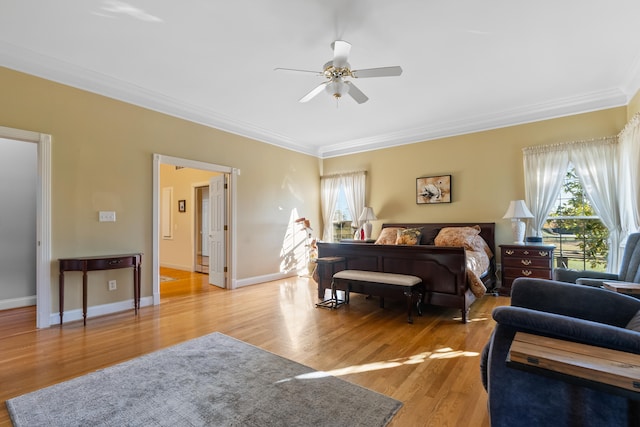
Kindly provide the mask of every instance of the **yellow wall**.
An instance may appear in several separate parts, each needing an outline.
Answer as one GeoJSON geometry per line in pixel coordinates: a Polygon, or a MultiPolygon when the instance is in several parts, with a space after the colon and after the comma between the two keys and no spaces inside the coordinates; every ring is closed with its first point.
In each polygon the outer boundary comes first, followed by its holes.
{"type": "Polygon", "coordinates": [[[512,242],[510,224],[502,218],[511,199],[524,199],[524,188],[522,147],[616,135],[626,123],[626,107],[621,107],[608,110],[436,140],[328,159],[323,162],[323,174],[363,169],[368,171],[366,204],[372,206],[378,218],[374,223],[373,236],[378,236],[382,222],[496,222],[496,244],[512,242]],[[416,205],[416,177],[452,174],[452,203],[421,205],[416,205]]]}
{"type": "Polygon", "coordinates": [[[630,120],[635,114],[640,112],[640,89],[631,100],[628,105],[627,112],[627,119],[630,120]]]}
{"type": "MultiPolygon", "coordinates": [[[[324,173],[368,169],[367,204],[371,205],[380,219],[373,224],[375,237],[382,222],[496,221],[498,244],[510,241],[509,224],[501,218],[510,200],[524,197],[522,162],[522,147],[614,135],[622,129],[631,110],[638,111],[638,94],[631,106],[425,142],[324,160],[297,153],[0,67],[0,126],[52,134],[52,258],[130,251],[144,251],[142,296],[151,295],[152,197],[152,158],[154,153],[202,161],[242,169],[237,184],[238,258],[237,279],[270,275],[279,272],[281,250],[288,223],[295,208],[297,217],[308,217],[316,230],[320,230],[319,179],[321,165],[324,173]],[[415,181],[417,177],[451,173],[453,203],[440,205],[415,205],[415,181]],[[98,223],[98,210],[116,210],[118,220],[114,223],[98,223]]],[[[117,294],[105,291],[107,278],[97,271],[94,281],[105,283],[90,294],[89,305],[104,304],[132,297],[132,289],[120,285],[117,294]]],[[[68,277],[66,309],[80,307],[80,292],[74,292],[73,286],[79,286],[80,278],[68,277]]],[[[53,306],[57,310],[57,266],[54,261],[51,267],[53,306]]],[[[128,280],[127,271],[116,279],[128,280]]]]}
{"type": "MultiPolygon", "coordinates": [[[[297,209],[300,215],[308,217],[317,225],[319,218],[318,159],[190,122],[0,67],[0,126],[52,134],[52,258],[135,251],[144,251],[142,286],[142,296],[151,296],[152,204],[152,169],[154,153],[202,161],[241,169],[241,175],[237,177],[237,192],[238,254],[237,279],[278,273],[280,264],[280,252],[292,209],[297,209]],[[116,210],[116,223],[98,223],[97,215],[98,210],[116,210]]],[[[89,298],[89,305],[104,304],[133,297],[133,291],[126,285],[116,293],[104,291],[107,278],[96,271],[89,280],[105,286],[95,286],[89,298]]],[[[78,275],[68,274],[66,310],[81,307],[78,275]]],[[[53,307],[57,312],[57,263],[53,262],[51,268],[53,307]]],[[[126,270],[122,270],[123,280],[129,277],[126,270]]]]}

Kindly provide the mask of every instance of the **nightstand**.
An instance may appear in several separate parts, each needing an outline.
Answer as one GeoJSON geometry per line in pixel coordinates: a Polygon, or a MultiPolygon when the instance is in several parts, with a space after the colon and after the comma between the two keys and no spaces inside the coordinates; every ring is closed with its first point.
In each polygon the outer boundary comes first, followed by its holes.
{"type": "Polygon", "coordinates": [[[501,286],[498,290],[498,294],[509,296],[511,291],[511,286],[514,280],[519,277],[527,277],[547,279],[552,279],[553,259],[553,252],[556,246],[550,245],[530,244],[526,245],[500,245],[501,251],[501,277],[502,281],[501,286]]]}

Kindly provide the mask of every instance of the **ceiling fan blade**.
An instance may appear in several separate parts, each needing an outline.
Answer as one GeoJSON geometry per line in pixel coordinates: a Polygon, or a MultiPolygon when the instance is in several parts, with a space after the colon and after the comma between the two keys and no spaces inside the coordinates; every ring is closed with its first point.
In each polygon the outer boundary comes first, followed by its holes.
{"type": "Polygon", "coordinates": [[[349,88],[349,95],[359,104],[361,104],[368,101],[369,98],[361,91],[351,82],[349,81],[345,81],[349,88]]]}
{"type": "Polygon", "coordinates": [[[353,77],[358,78],[378,77],[391,76],[398,76],[402,74],[402,68],[399,66],[393,66],[387,67],[374,68],[359,70],[352,70],[353,77]]]}
{"type": "Polygon", "coordinates": [[[342,68],[347,66],[347,61],[351,48],[351,44],[345,41],[341,40],[336,40],[332,45],[334,52],[333,65],[337,68],[342,68]]]}
{"type": "Polygon", "coordinates": [[[300,103],[303,103],[307,102],[316,96],[324,90],[326,85],[330,82],[328,81],[322,83],[316,87],[299,100],[300,103]]]}
{"type": "Polygon", "coordinates": [[[284,71],[297,72],[312,73],[316,75],[321,76],[323,75],[323,73],[318,71],[304,70],[299,69],[283,68],[277,67],[279,68],[274,68],[274,71],[284,71]]]}

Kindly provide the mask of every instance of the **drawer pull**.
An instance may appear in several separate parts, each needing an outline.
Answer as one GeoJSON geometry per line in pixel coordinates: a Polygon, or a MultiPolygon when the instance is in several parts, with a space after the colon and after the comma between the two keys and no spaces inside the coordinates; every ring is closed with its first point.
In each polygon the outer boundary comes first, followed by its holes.
{"type": "Polygon", "coordinates": [[[549,255],[549,252],[544,251],[540,251],[539,254],[541,256],[545,257],[549,255]]]}
{"type": "Polygon", "coordinates": [[[529,253],[529,251],[528,250],[524,250],[523,254],[524,253],[526,255],[530,254],[529,253]]]}
{"type": "Polygon", "coordinates": [[[533,273],[529,270],[522,270],[522,274],[525,276],[529,276],[533,273]]]}
{"type": "Polygon", "coordinates": [[[528,259],[523,259],[522,258],[521,263],[526,266],[531,265],[532,261],[528,259]]]}
{"type": "Polygon", "coordinates": [[[118,260],[112,260],[108,261],[108,264],[111,265],[116,265],[121,263],[123,261],[120,259],[116,259],[118,260]]]}
{"type": "Polygon", "coordinates": [[[514,253],[514,251],[512,250],[507,250],[504,252],[508,255],[513,255],[514,253]]]}

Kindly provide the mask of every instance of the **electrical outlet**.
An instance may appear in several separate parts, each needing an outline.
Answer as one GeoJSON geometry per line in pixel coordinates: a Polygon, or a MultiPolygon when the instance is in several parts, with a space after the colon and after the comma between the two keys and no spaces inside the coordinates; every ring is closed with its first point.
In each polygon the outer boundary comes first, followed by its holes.
{"type": "Polygon", "coordinates": [[[108,283],[108,287],[109,291],[112,291],[117,289],[117,285],[116,280],[109,280],[108,283]]]}

